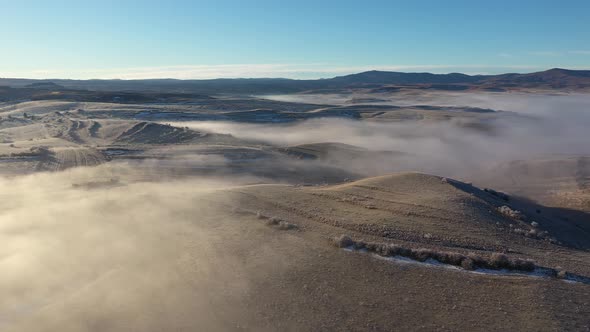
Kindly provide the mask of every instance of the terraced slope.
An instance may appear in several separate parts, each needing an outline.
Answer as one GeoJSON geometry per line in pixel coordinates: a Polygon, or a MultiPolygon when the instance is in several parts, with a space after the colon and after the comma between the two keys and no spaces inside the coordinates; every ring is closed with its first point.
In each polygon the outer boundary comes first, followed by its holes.
{"type": "Polygon", "coordinates": [[[115,142],[121,144],[128,143],[135,144],[139,143],[148,144],[168,144],[183,143],[207,136],[206,134],[183,128],[174,127],[166,125],[149,122],[140,122],[133,125],[118,136],[115,140],[115,142]]]}
{"type": "Polygon", "coordinates": [[[56,148],[48,151],[48,153],[39,156],[39,161],[37,165],[37,171],[61,171],[69,168],[87,166],[96,166],[108,161],[102,153],[95,149],[83,147],[64,147],[62,148],[56,148]]]}

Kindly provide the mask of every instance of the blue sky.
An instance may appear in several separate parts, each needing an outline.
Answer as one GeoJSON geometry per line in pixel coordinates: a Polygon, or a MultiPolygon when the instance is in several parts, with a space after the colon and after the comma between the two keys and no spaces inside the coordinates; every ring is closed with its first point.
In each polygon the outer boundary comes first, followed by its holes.
{"type": "Polygon", "coordinates": [[[292,0],[286,1],[125,1],[59,1],[0,0],[0,77],[63,78],[152,78],[274,77],[312,78],[338,75],[372,69],[411,71],[486,73],[511,72],[528,72],[555,67],[590,69],[590,1],[545,1],[541,0],[497,1],[350,1],[292,0]]]}

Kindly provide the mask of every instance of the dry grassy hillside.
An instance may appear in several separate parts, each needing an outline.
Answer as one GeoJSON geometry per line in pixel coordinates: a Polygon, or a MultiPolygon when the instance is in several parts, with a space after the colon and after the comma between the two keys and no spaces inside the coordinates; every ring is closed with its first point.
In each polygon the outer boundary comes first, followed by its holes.
{"type": "MultiPolygon", "coordinates": [[[[429,92],[427,86],[373,91],[368,87],[344,93],[287,95],[271,100],[249,96],[192,96],[124,93],[130,100],[109,100],[117,93],[71,95],[69,100],[13,100],[0,104],[0,189],[0,311],[0,330],[5,331],[407,331],[539,331],[586,330],[590,329],[590,215],[587,206],[589,176],[585,118],[574,112],[557,116],[498,110],[514,101],[523,102],[523,94],[501,100],[497,95],[429,92]]],[[[539,95],[534,104],[538,109],[548,102],[578,107],[588,102],[578,96],[563,100],[539,95]]]]}

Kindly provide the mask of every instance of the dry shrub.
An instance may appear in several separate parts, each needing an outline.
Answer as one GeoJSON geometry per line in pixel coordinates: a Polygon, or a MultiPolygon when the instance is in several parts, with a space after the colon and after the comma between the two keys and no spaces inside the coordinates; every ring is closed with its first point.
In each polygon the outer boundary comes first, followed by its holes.
{"type": "Polygon", "coordinates": [[[435,251],[434,250],[433,255],[431,258],[438,260],[439,262],[446,263],[444,264],[450,263],[450,255],[451,253],[444,251],[435,251]]]}
{"type": "Polygon", "coordinates": [[[494,253],[488,258],[484,258],[474,253],[470,253],[466,255],[458,252],[439,251],[426,248],[415,249],[407,248],[394,244],[390,244],[360,241],[355,241],[346,234],[334,239],[334,244],[340,248],[347,248],[352,246],[355,249],[365,249],[369,251],[385,257],[401,256],[406,257],[422,262],[432,259],[436,260],[442,263],[461,267],[466,270],[474,270],[478,268],[503,269],[528,271],[532,271],[537,267],[533,261],[516,258],[512,259],[505,254],[501,253],[494,253]]]}
{"type": "Polygon", "coordinates": [[[486,261],[480,256],[474,253],[469,253],[467,256],[467,258],[471,260],[474,264],[476,266],[482,266],[486,265],[486,261]]]}
{"type": "Polygon", "coordinates": [[[387,244],[377,244],[375,252],[380,255],[383,256],[388,257],[386,256],[391,256],[389,250],[389,245],[387,244]]]}
{"type": "Polygon", "coordinates": [[[529,260],[518,259],[514,259],[512,262],[512,269],[526,271],[533,271],[535,268],[535,264],[533,261],[529,260]]]}
{"type": "Polygon", "coordinates": [[[354,242],[354,249],[358,250],[365,249],[366,247],[366,242],[362,240],[361,240],[354,242]]]}
{"type": "Polygon", "coordinates": [[[278,225],[279,229],[284,230],[289,230],[297,228],[298,227],[294,224],[284,221],[280,221],[278,225]]]}
{"type": "Polygon", "coordinates": [[[466,258],[466,256],[460,253],[452,252],[450,253],[446,253],[445,257],[446,257],[448,263],[452,265],[460,266],[462,263],[466,258]]]}
{"type": "Polygon", "coordinates": [[[403,247],[399,247],[398,252],[399,250],[399,254],[398,255],[406,257],[411,257],[412,251],[412,249],[407,248],[403,247]]]}
{"type": "Polygon", "coordinates": [[[523,214],[519,211],[511,209],[509,206],[504,205],[504,206],[499,207],[498,210],[500,213],[508,217],[515,219],[520,220],[524,219],[524,214],[523,214]]]}
{"type": "Polygon", "coordinates": [[[282,221],[278,218],[276,217],[272,217],[268,219],[267,218],[266,224],[269,225],[277,225],[282,221]]]}
{"type": "Polygon", "coordinates": [[[461,267],[466,270],[475,270],[476,266],[475,262],[471,259],[470,258],[466,258],[461,261],[461,267]]]}
{"type": "MultiPolygon", "coordinates": [[[[544,239],[549,241],[553,243],[549,233],[547,231],[543,231],[536,228],[533,228],[528,230],[519,228],[514,228],[516,229],[512,229],[512,232],[516,234],[523,235],[529,238],[538,239],[544,239]]],[[[533,222],[533,227],[537,227],[539,223],[533,222]]]]}
{"type": "Polygon", "coordinates": [[[410,252],[410,250],[406,248],[396,245],[390,245],[389,248],[390,256],[408,256],[410,252]]]}
{"type": "Polygon", "coordinates": [[[369,251],[375,252],[378,245],[378,244],[373,242],[370,242],[366,243],[366,249],[369,251]]]}
{"type": "Polygon", "coordinates": [[[520,228],[516,228],[512,230],[514,231],[513,232],[517,234],[524,235],[526,235],[528,232],[525,230],[520,228]]]}
{"type": "Polygon", "coordinates": [[[355,243],[350,236],[346,235],[341,235],[340,237],[336,237],[334,240],[335,247],[336,246],[340,248],[346,248],[354,245],[355,243]]]}
{"type": "Polygon", "coordinates": [[[493,253],[490,258],[488,262],[490,267],[494,268],[495,269],[511,268],[511,264],[510,260],[507,255],[500,253],[493,253]]]}
{"type": "Polygon", "coordinates": [[[390,244],[386,244],[382,249],[383,256],[388,256],[386,257],[394,256],[396,255],[394,250],[394,246],[390,244]]]}
{"type": "Polygon", "coordinates": [[[434,251],[430,249],[420,248],[420,249],[412,251],[411,253],[412,253],[413,258],[419,261],[423,262],[429,259],[430,258],[434,258],[434,251]]]}

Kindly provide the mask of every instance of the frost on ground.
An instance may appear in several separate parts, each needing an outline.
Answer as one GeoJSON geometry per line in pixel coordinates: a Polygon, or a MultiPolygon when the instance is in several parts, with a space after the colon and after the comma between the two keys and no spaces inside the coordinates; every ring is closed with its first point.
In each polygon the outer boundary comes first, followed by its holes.
{"type": "Polygon", "coordinates": [[[569,273],[563,270],[539,266],[534,261],[517,258],[513,258],[501,253],[493,253],[487,257],[472,253],[464,254],[456,252],[451,252],[422,248],[418,249],[408,248],[392,244],[366,242],[362,240],[356,241],[346,234],[332,239],[332,244],[347,251],[370,253],[375,257],[401,263],[419,264],[424,266],[437,267],[480,274],[510,276],[522,276],[552,278],[560,279],[571,282],[577,282],[590,284],[590,278],[569,273]]]}

